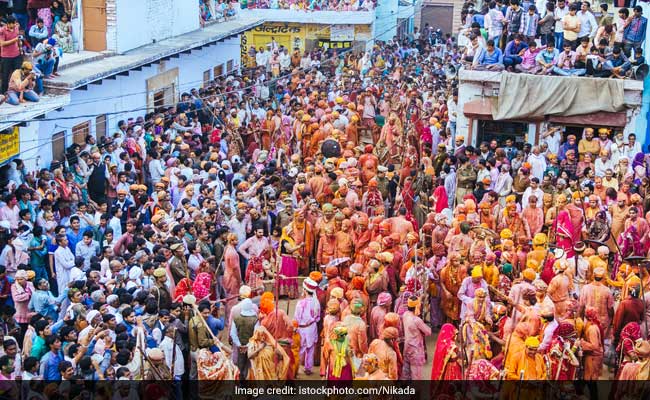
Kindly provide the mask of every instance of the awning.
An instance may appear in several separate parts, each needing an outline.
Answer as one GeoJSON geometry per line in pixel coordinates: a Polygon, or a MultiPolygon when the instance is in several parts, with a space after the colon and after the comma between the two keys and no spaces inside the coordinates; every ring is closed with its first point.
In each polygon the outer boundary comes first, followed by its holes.
{"type": "Polygon", "coordinates": [[[463,105],[463,114],[468,117],[471,117],[481,119],[492,119],[492,103],[488,98],[482,97],[481,99],[469,101],[463,105]]]}
{"type": "MultiPolygon", "coordinates": [[[[597,112],[593,113],[570,116],[548,116],[548,122],[566,125],[591,126],[619,127],[624,128],[627,123],[627,117],[626,112],[597,112]]],[[[467,102],[463,106],[463,114],[467,117],[483,120],[493,120],[492,115],[493,106],[490,98],[485,97],[480,99],[467,102]]],[[[541,121],[541,118],[527,118],[521,121],[541,121]]]]}
{"type": "MultiPolygon", "coordinates": [[[[467,117],[482,120],[493,120],[493,99],[486,97],[482,97],[482,98],[464,103],[463,108],[463,114],[467,117]]],[[[542,118],[536,118],[532,117],[534,118],[517,119],[510,121],[520,121],[535,122],[542,121],[542,118]]]]}
{"type": "Polygon", "coordinates": [[[627,116],[625,112],[599,112],[595,113],[570,116],[549,116],[549,122],[556,123],[564,125],[595,126],[618,127],[623,128],[627,125],[627,116]]]}

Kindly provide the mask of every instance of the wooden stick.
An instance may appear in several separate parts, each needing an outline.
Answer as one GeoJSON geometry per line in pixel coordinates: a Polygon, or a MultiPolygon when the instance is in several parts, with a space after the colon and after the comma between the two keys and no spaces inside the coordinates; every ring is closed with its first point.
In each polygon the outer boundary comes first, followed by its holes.
{"type": "Polygon", "coordinates": [[[213,339],[217,344],[221,351],[223,351],[229,358],[232,353],[232,348],[224,344],[216,337],[203,317],[201,313],[200,313],[196,304],[193,304],[192,307],[194,311],[200,319],[205,326],[208,332],[213,339]]]}

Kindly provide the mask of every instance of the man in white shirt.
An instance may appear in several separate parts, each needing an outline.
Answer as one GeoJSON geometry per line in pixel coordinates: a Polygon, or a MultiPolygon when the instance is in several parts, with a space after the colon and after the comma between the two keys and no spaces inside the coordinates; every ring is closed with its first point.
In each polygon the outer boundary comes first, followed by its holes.
{"type": "Polygon", "coordinates": [[[262,66],[268,69],[269,65],[269,52],[265,51],[264,47],[260,47],[258,52],[255,57],[256,57],[256,61],[257,67],[262,67],[262,66]]]}
{"type": "Polygon", "coordinates": [[[530,196],[535,195],[537,199],[537,207],[540,208],[543,206],[543,197],[544,193],[539,187],[539,179],[533,177],[530,181],[530,185],[524,192],[522,198],[522,208],[528,205],[530,196]]]}
{"type": "Polygon", "coordinates": [[[542,134],[542,141],[548,145],[548,151],[549,153],[557,155],[559,152],[561,136],[560,131],[561,133],[561,127],[552,127],[547,131],[542,134]]]}
{"type": "Polygon", "coordinates": [[[151,177],[152,183],[154,185],[159,182],[165,173],[165,169],[164,169],[161,161],[160,161],[158,153],[156,151],[152,151],[150,155],[152,159],[149,163],[149,169],[151,177]]]}
{"type": "Polygon", "coordinates": [[[281,71],[287,71],[290,69],[291,65],[291,57],[289,53],[287,48],[285,48],[280,52],[279,59],[281,71]]]}
{"type": "Polygon", "coordinates": [[[636,136],[633,132],[628,135],[628,139],[626,155],[629,159],[631,163],[634,158],[638,153],[642,152],[642,149],[640,143],[636,141],[636,136]]]}
{"type": "Polygon", "coordinates": [[[562,20],[564,16],[569,14],[569,7],[566,6],[566,0],[558,0],[557,5],[554,11],[555,29],[554,28],[555,44],[556,49],[562,49],[563,43],[564,34],[563,29],[563,24],[562,20]]]}
{"type": "Polygon", "coordinates": [[[590,10],[590,2],[584,1],[581,5],[581,10],[577,14],[578,18],[580,22],[580,30],[578,33],[578,42],[580,42],[582,38],[587,37],[591,40],[595,37],[598,26],[596,20],[594,16],[590,10]]]}
{"type": "Polygon", "coordinates": [[[54,253],[55,269],[55,273],[58,287],[60,292],[66,287],[70,281],[70,272],[73,267],[75,267],[75,257],[74,255],[68,246],[68,240],[66,235],[59,235],[56,239],[58,246],[54,253]]]}
{"type": "Polygon", "coordinates": [[[604,177],[607,169],[613,169],[613,165],[609,157],[609,152],[606,150],[601,150],[599,158],[595,162],[595,176],[604,177]]]}

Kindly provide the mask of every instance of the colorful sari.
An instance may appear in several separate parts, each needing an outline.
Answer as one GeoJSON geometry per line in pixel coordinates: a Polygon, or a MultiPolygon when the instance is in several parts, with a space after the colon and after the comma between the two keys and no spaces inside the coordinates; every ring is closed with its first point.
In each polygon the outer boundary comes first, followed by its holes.
{"type": "Polygon", "coordinates": [[[458,330],[451,324],[448,323],[443,325],[437,339],[435,351],[432,364],[431,380],[459,380],[463,378],[461,368],[459,361],[459,352],[455,340],[458,330]]]}
{"type": "Polygon", "coordinates": [[[557,214],[556,227],[557,232],[556,234],[557,246],[562,249],[565,253],[567,258],[570,258],[574,256],[574,252],[573,248],[574,242],[573,243],[574,229],[571,221],[569,212],[566,210],[562,210],[557,214]]]}
{"type": "Polygon", "coordinates": [[[255,328],[253,335],[249,340],[248,345],[248,356],[251,362],[248,379],[251,380],[282,380],[286,379],[289,363],[289,357],[286,352],[276,341],[267,329],[260,325],[255,328]]]}
{"type": "Polygon", "coordinates": [[[280,239],[280,246],[281,262],[279,272],[280,278],[279,276],[276,280],[278,287],[279,296],[287,295],[291,298],[296,298],[298,295],[298,282],[297,278],[298,274],[298,260],[292,253],[296,246],[294,241],[290,236],[290,229],[288,225],[282,229],[282,235],[280,239]]]}
{"type": "Polygon", "coordinates": [[[619,342],[616,348],[619,364],[619,371],[622,371],[624,366],[628,363],[633,361],[634,347],[636,340],[641,339],[641,328],[639,322],[630,322],[622,329],[619,342]]]}

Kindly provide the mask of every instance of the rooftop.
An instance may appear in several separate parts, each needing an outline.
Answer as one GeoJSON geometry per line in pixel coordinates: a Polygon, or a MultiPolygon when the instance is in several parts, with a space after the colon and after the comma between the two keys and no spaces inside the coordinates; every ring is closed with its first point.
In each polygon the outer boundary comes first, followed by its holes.
{"type": "Polygon", "coordinates": [[[61,95],[43,95],[38,103],[28,102],[15,106],[5,103],[0,108],[0,131],[11,127],[17,124],[17,121],[29,121],[37,118],[49,112],[56,110],[70,103],[70,94],[63,94],[61,95]]]}
{"type": "MultiPolygon", "coordinates": [[[[468,70],[463,68],[459,72],[458,76],[460,81],[500,83],[502,74],[508,72],[481,71],[468,70]]],[[[631,79],[624,80],[624,89],[627,91],[643,91],[644,82],[631,79]]],[[[610,78],[579,77],[570,77],[554,76],[555,79],[594,79],[605,80],[610,78]]]]}
{"type": "Polygon", "coordinates": [[[241,33],[253,28],[263,23],[263,19],[255,16],[243,14],[236,19],[209,25],[201,29],[132,50],[124,54],[116,55],[105,53],[82,52],[74,54],[65,54],[62,60],[66,63],[62,76],[45,81],[45,88],[58,90],[62,92],[82,87],[88,84],[120,73],[138,68],[170,56],[202,47],[241,33]]]}

